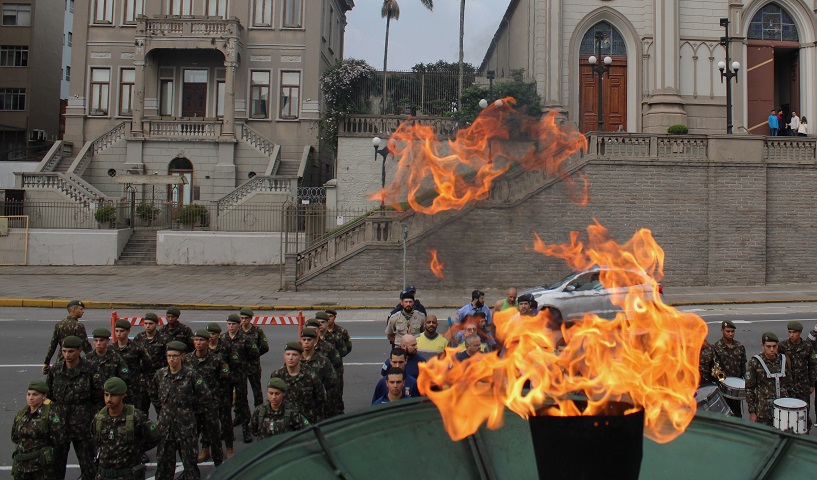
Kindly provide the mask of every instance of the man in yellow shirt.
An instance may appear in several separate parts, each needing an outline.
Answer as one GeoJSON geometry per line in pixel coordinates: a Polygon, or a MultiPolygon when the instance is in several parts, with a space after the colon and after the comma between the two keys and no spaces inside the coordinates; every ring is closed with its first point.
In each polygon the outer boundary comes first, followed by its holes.
{"type": "Polygon", "coordinates": [[[438,323],[437,317],[430,313],[426,318],[423,325],[423,331],[416,337],[418,352],[427,359],[442,354],[448,345],[448,341],[444,336],[437,333],[438,323]]]}

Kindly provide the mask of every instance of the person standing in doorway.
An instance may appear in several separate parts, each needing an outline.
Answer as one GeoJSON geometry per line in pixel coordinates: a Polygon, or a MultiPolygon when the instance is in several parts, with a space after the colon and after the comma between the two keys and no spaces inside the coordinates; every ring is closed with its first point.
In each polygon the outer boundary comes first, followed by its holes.
{"type": "Polygon", "coordinates": [[[788,125],[785,121],[784,111],[780,109],[777,114],[778,122],[778,129],[777,136],[785,136],[787,135],[786,131],[788,127],[788,125]]]}
{"type": "Polygon", "coordinates": [[[800,123],[800,120],[796,113],[797,112],[792,111],[791,117],[789,121],[789,136],[797,136],[800,123]]]}
{"type": "Polygon", "coordinates": [[[801,116],[798,131],[798,136],[801,137],[807,137],[809,132],[808,131],[808,124],[807,120],[805,116],[801,116]]]}
{"type": "Polygon", "coordinates": [[[778,118],[773,108],[768,118],[768,122],[770,130],[770,136],[777,136],[778,132],[779,125],[778,118]]]}

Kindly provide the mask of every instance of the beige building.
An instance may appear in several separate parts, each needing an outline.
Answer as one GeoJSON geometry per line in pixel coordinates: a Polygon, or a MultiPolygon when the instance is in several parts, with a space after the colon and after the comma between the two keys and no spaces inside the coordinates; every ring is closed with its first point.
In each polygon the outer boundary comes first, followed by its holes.
{"type": "Polygon", "coordinates": [[[817,27],[812,5],[798,0],[761,0],[731,1],[669,0],[588,2],[584,0],[512,0],[480,67],[481,72],[493,69],[499,79],[514,69],[525,69],[526,75],[536,81],[539,92],[547,106],[563,110],[582,131],[597,130],[597,77],[587,59],[597,54],[596,33],[602,34],[601,56],[611,56],[611,67],[603,82],[604,131],[614,131],[621,125],[629,132],[665,133],[669,125],[679,123],[687,125],[692,133],[724,133],[726,128],[726,84],[721,82],[718,61],[727,61],[721,39],[726,33],[718,20],[728,18],[730,22],[730,62],[739,61],[738,83],[733,83],[734,133],[769,135],[767,118],[771,109],[783,109],[787,118],[794,112],[809,117],[817,112],[815,38],[817,27]]]}

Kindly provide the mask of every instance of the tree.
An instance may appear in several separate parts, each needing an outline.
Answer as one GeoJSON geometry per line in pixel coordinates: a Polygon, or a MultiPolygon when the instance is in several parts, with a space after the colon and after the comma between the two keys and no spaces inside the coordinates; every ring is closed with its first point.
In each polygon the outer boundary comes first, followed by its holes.
{"type": "MultiPolygon", "coordinates": [[[[536,82],[524,82],[524,69],[511,71],[510,80],[499,81],[494,86],[494,94],[495,98],[515,97],[520,112],[531,117],[537,118],[542,115],[542,101],[536,90],[536,82]]],[[[481,99],[487,99],[489,92],[487,87],[474,85],[463,90],[461,107],[454,116],[463,125],[471,123],[479,114],[481,110],[478,104],[481,99]]],[[[519,120],[512,118],[508,119],[513,122],[519,120]]]]}
{"type": "MultiPolygon", "coordinates": [[[[384,0],[381,10],[381,17],[387,19],[386,28],[383,73],[383,106],[382,113],[386,113],[387,71],[387,63],[390,23],[391,19],[399,20],[400,10],[399,6],[396,0],[384,0]]],[[[433,10],[433,0],[419,0],[428,10],[433,10]]]]}

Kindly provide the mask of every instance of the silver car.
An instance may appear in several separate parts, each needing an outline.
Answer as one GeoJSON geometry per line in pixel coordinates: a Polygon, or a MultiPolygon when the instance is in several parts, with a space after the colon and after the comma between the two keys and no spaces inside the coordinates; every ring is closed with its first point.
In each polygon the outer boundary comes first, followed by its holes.
{"type": "MultiPolygon", "coordinates": [[[[572,273],[549,285],[520,290],[518,295],[532,294],[537,303],[540,310],[549,308],[557,320],[575,321],[581,318],[584,314],[592,313],[604,318],[613,318],[621,309],[612,303],[612,298],[616,296],[624,297],[630,288],[638,288],[644,291],[644,298],[650,302],[654,297],[653,281],[639,272],[627,270],[616,276],[622,279],[627,278],[635,281],[630,285],[609,289],[604,288],[599,279],[601,270],[614,270],[606,267],[595,267],[590,270],[572,273]]],[[[663,294],[663,287],[658,283],[658,291],[659,295],[663,294]]]]}

